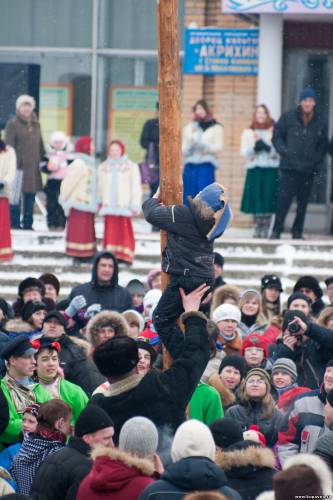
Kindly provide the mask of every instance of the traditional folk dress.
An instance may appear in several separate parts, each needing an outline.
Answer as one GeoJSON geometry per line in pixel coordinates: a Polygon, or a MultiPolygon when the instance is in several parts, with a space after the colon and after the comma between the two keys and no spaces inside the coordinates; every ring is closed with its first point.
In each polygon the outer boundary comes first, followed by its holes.
{"type": "Polygon", "coordinates": [[[271,215],[275,213],[277,201],[278,189],[278,176],[279,156],[272,145],[273,125],[265,129],[247,129],[243,131],[241,142],[241,154],[246,158],[246,176],[241,206],[241,211],[248,214],[253,214],[255,225],[255,237],[267,237],[271,219],[271,215]]]}
{"type": "Polygon", "coordinates": [[[2,152],[0,152],[0,183],[5,186],[0,191],[0,261],[10,260],[13,256],[11,240],[10,226],[11,228],[10,218],[9,201],[11,186],[14,181],[16,172],[16,157],[15,150],[9,146],[2,152]]]}
{"type": "Polygon", "coordinates": [[[59,200],[67,216],[66,237],[66,254],[73,257],[84,258],[92,257],[96,253],[97,249],[94,221],[94,217],[97,210],[97,202],[96,191],[97,187],[95,162],[91,156],[81,153],[76,153],[74,161],[69,165],[66,177],[62,181],[59,200]]]}
{"type": "Polygon", "coordinates": [[[103,248],[112,252],[121,261],[132,263],[134,258],[135,242],[131,216],[139,213],[141,208],[142,193],[140,173],[138,165],[129,160],[125,154],[118,159],[113,159],[109,158],[98,167],[98,198],[100,205],[100,214],[105,216],[103,248]]]}

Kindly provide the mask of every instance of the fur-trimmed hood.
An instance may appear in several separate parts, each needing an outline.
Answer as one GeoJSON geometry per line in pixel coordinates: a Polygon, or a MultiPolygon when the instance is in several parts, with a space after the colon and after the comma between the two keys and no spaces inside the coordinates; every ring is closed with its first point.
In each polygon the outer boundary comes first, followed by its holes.
{"type": "Polygon", "coordinates": [[[110,461],[110,465],[114,461],[120,462],[126,466],[130,468],[135,468],[142,474],[146,476],[152,476],[154,473],[154,465],[152,461],[147,458],[141,458],[123,450],[117,448],[113,448],[101,446],[98,446],[92,451],[91,456],[94,461],[98,459],[105,459],[110,461]]]}
{"type": "Polygon", "coordinates": [[[96,340],[99,329],[105,326],[111,326],[115,331],[115,336],[124,335],[128,335],[129,331],[127,323],[123,316],[121,314],[114,311],[102,311],[89,320],[87,325],[86,332],[87,337],[94,347],[96,344],[96,340]]]}
{"type": "Polygon", "coordinates": [[[254,446],[250,446],[242,449],[234,449],[230,451],[226,450],[218,455],[216,462],[226,473],[228,476],[228,472],[233,469],[251,466],[254,468],[266,468],[275,469],[276,460],[272,449],[254,446]]]}
{"type": "Polygon", "coordinates": [[[219,287],[214,290],[211,306],[210,314],[220,305],[224,302],[226,298],[231,297],[238,303],[240,296],[241,291],[238,287],[226,284],[219,287]]]}
{"type": "Polygon", "coordinates": [[[34,331],[34,329],[32,325],[25,321],[20,318],[15,318],[7,321],[6,322],[3,327],[4,331],[10,333],[8,332],[18,333],[16,334],[25,333],[29,333],[34,331]]]}
{"type": "Polygon", "coordinates": [[[211,375],[208,380],[208,384],[213,387],[219,392],[221,399],[223,408],[226,408],[230,406],[235,403],[236,399],[236,397],[233,392],[226,387],[223,383],[220,377],[216,372],[215,374],[211,375]]]}
{"type": "Polygon", "coordinates": [[[92,355],[93,349],[91,345],[87,340],[81,339],[77,337],[73,336],[68,336],[68,337],[70,340],[71,341],[83,350],[87,356],[88,357],[92,355]]]}

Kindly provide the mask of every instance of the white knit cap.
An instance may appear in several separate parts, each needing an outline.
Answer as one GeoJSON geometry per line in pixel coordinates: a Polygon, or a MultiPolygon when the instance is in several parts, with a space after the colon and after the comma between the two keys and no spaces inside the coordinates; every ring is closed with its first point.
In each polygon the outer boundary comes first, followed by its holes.
{"type": "Polygon", "coordinates": [[[241,313],[238,307],[232,304],[223,304],[219,306],[213,311],[212,319],[216,322],[216,323],[223,320],[227,320],[229,319],[237,321],[237,323],[239,323],[241,319],[241,313]]]}
{"type": "Polygon", "coordinates": [[[23,104],[30,104],[34,110],[36,105],[35,100],[32,96],[24,94],[18,97],[16,101],[16,107],[17,111],[23,104]]]}
{"type": "Polygon", "coordinates": [[[121,429],[119,437],[119,449],[125,450],[143,456],[152,456],[156,452],[158,444],[158,432],[156,427],[152,421],[144,417],[133,417],[125,422],[121,429]]]}
{"type": "Polygon", "coordinates": [[[157,289],[150,289],[145,295],[143,301],[143,305],[145,309],[148,306],[152,306],[150,311],[149,314],[149,318],[152,319],[152,316],[153,312],[157,305],[162,295],[162,294],[161,290],[157,289]]]}
{"type": "Polygon", "coordinates": [[[49,143],[51,146],[56,142],[61,142],[65,145],[66,145],[68,141],[68,137],[67,136],[64,132],[60,131],[54,131],[50,136],[49,143]]]}
{"type": "Polygon", "coordinates": [[[205,457],[215,461],[215,453],[216,449],[213,437],[210,430],[206,425],[199,421],[194,419],[192,419],[185,422],[178,428],[174,437],[171,449],[171,457],[173,462],[176,462],[181,459],[191,457],[205,457]]]}

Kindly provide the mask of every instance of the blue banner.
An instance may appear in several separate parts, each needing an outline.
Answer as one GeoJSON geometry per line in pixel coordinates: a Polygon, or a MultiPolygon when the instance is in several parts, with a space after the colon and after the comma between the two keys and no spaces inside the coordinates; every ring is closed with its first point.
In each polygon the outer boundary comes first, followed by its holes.
{"type": "Polygon", "coordinates": [[[200,29],[187,29],[185,35],[185,55],[183,71],[190,74],[225,75],[257,75],[258,71],[258,61],[259,29],[226,29],[202,28],[200,29]]]}

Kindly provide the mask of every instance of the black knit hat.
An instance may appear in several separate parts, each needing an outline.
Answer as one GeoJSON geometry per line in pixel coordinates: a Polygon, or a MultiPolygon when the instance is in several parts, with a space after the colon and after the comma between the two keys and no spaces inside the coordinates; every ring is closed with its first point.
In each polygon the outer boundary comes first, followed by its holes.
{"type": "Polygon", "coordinates": [[[241,378],[244,378],[247,372],[248,367],[246,362],[244,358],[236,355],[228,355],[223,358],[219,368],[219,373],[221,373],[224,368],[228,366],[229,366],[233,367],[240,372],[241,378]]]}
{"type": "Polygon", "coordinates": [[[38,279],[32,277],[28,277],[19,283],[18,289],[18,293],[21,298],[23,298],[24,291],[29,288],[34,288],[40,291],[42,297],[45,293],[45,288],[43,283],[38,279]]]}
{"type": "Polygon", "coordinates": [[[296,317],[300,318],[304,323],[308,324],[308,320],[304,313],[302,311],[296,310],[287,310],[284,315],[283,318],[282,331],[285,331],[287,328],[289,323],[293,321],[296,317]]]}
{"type": "Polygon", "coordinates": [[[214,441],[216,445],[224,449],[230,446],[235,443],[243,440],[243,431],[241,426],[239,422],[232,418],[224,417],[226,418],[219,419],[210,424],[209,428],[213,436],[214,441]]]}
{"type": "Polygon", "coordinates": [[[39,278],[39,279],[44,285],[49,284],[53,286],[55,288],[57,296],[59,293],[60,287],[60,283],[58,279],[54,274],[50,273],[43,273],[39,278]]]}
{"type": "Polygon", "coordinates": [[[36,312],[40,310],[46,310],[47,308],[46,304],[44,302],[34,301],[28,301],[23,307],[21,312],[21,316],[24,321],[28,321],[31,316],[36,312]]]}
{"type": "Polygon", "coordinates": [[[96,347],[93,356],[94,361],[101,374],[106,377],[119,376],[124,375],[135,368],[139,360],[138,353],[138,346],[136,340],[127,336],[115,336],[96,347]]]}
{"type": "Polygon", "coordinates": [[[129,281],[129,282],[126,286],[127,289],[131,295],[134,295],[135,294],[144,296],[146,292],[145,286],[144,285],[140,280],[136,279],[133,279],[129,281]]]}
{"type": "Polygon", "coordinates": [[[282,284],[280,279],[277,275],[273,274],[267,274],[262,277],[261,282],[261,287],[262,291],[267,288],[269,287],[273,287],[280,291],[281,292],[283,292],[282,284]]]}
{"type": "Polygon", "coordinates": [[[214,264],[215,264],[223,268],[224,264],[224,258],[220,253],[216,252],[214,252],[214,264]]]}
{"type": "Polygon", "coordinates": [[[287,307],[289,308],[292,302],[297,299],[306,301],[311,307],[312,302],[310,298],[306,295],[300,292],[295,292],[289,296],[287,302],[287,307]]]}
{"type": "Polygon", "coordinates": [[[112,420],[105,410],[98,406],[93,404],[88,404],[88,406],[82,411],[77,420],[75,427],[75,436],[79,438],[87,434],[91,434],[96,432],[99,430],[115,426],[112,420]]]}
{"type": "Polygon", "coordinates": [[[313,291],[316,296],[318,299],[322,297],[323,293],[320,286],[319,281],[313,276],[307,275],[300,278],[299,278],[294,287],[293,291],[296,292],[302,288],[307,288],[313,291]]]}

